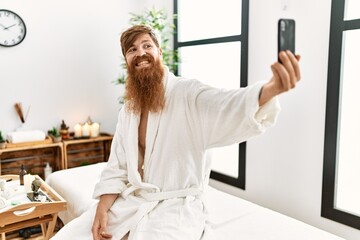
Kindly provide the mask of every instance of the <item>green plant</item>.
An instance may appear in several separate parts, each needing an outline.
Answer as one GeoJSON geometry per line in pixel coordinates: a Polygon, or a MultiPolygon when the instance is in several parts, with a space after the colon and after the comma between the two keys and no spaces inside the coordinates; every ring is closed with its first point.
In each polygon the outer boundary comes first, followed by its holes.
{"type": "MultiPolygon", "coordinates": [[[[131,17],[129,21],[130,25],[146,25],[152,27],[159,34],[161,43],[160,43],[162,50],[162,55],[163,63],[168,67],[170,71],[175,72],[178,67],[179,59],[177,51],[172,49],[170,45],[170,39],[173,34],[175,30],[175,26],[172,22],[173,19],[177,16],[172,14],[172,18],[168,19],[168,15],[164,9],[156,10],[153,6],[151,9],[147,9],[144,13],[140,14],[130,13],[131,17]]],[[[122,74],[115,82],[117,84],[124,84],[126,81],[126,74],[122,74]]],[[[123,69],[126,69],[125,61],[123,61],[122,66],[123,69]]]]}
{"type": "Polygon", "coordinates": [[[0,131],[0,143],[5,142],[5,139],[3,138],[2,131],[0,131]]]}
{"type": "Polygon", "coordinates": [[[60,134],[56,127],[53,127],[52,129],[48,131],[48,135],[49,134],[55,137],[60,137],[60,134]]]}

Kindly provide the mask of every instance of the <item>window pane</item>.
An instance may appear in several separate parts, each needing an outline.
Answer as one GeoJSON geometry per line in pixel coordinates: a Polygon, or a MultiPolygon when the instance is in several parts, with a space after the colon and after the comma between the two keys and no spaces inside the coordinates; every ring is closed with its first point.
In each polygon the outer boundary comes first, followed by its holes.
{"type": "Polygon", "coordinates": [[[360,88],[358,58],[360,55],[360,30],[353,30],[344,32],[342,74],[340,94],[340,105],[338,141],[337,177],[335,204],[337,208],[360,216],[360,160],[360,153],[359,149],[360,143],[359,135],[360,131],[360,108],[357,106],[360,101],[360,96],[358,92],[360,88]]]}
{"type": "Polygon", "coordinates": [[[178,1],[178,40],[181,42],[201,39],[205,39],[219,37],[237,35],[241,35],[241,7],[242,1],[238,0],[225,0],[221,1],[205,0],[198,0],[194,1],[188,0],[178,1]]]}
{"type": "MultiPolygon", "coordinates": [[[[185,47],[179,48],[181,62],[179,67],[180,75],[189,78],[197,79],[205,83],[215,87],[228,89],[239,88],[240,84],[240,56],[241,46],[240,42],[232,42],[228,43],[224,43],[201,45],[185,47]]],[[[212,169],[220,173],[233,177],[238,178],[238,167],[239,161],[238,144],[212,150],[212,157],[213,161],[212,165],[212,169]]]]}
{"type": "Polygon", "coordinates": [[[238,144],[234,144],[229,146],[218,148],[211,149],[212,166],[212,170],[226,175],[231,177],[238,178],[239,173],[238,169],[239,163],[239,146],[238,144]]]}
{"type": "Polygon", "coordinates": [[[346,0],[345,7],[345,15],[344,19],[347,20],[360,19],[360,1],[358,0],[346,0]]]}
{"type": "Polygon", "coordinates": [[[230,42],[228,43],[224,43],[200,45],[191,46],[179,48],[179,52],[181,61],[179,67],[180,75],[189,78],[194,78],[199,80],[214,87],[230,89],[240,87],[240,81],[240,42],[230,42]]]}

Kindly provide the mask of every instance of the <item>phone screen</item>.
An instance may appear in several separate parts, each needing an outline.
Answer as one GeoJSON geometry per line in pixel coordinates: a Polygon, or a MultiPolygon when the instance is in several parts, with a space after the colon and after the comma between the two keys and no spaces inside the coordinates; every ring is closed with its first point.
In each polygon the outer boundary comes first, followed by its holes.
{"type": "Polygon", "coordinates": [[[294,55],[295,53],[295,21],[292,19],[279,19],[278,24],[278,52],[286,50],[290,50],[294,55]]]}

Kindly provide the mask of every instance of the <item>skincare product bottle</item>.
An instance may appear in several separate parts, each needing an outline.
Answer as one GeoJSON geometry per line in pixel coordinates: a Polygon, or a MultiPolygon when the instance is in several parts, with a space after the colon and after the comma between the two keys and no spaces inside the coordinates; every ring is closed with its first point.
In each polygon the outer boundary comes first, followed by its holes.
{"type": "Polygon", "coordinates": [[[24,175],[28,174],[27,173],[27,172],[24,165],[22,163],[21,168],[21,169],[19,173],[20,185],[24,185],[24,175]]]}
{"type": "Polygon", "coordinates": [[[48,175],[52,173],[52,168],[47,161],[46,166],[44,169],[44,171],[45,181],[47,179],[48,175]]]}

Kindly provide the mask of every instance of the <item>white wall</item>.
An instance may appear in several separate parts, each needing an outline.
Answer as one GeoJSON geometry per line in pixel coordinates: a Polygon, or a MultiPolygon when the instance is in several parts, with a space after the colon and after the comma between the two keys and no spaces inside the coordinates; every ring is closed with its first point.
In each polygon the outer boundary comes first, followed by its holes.
{"type": "MultiPolygon", "coordinates": [[[[29,127],[45,130],[59,124],[62,118],[72,127],[76,122],[85,121],[88,115],[102,124],[102,131],[114,132],[118,108],[117,97],[121,95],[122,89],[111,82],[117,78],[120,71],[121,56],[119,42],[120,33],[127,25],[129,16],[127,12],[140,12],[149,6],[164,7],[172,12],[172,1],[138,0],[109,0],[105,1],[93,0],[55,0],[51,1],[39,0],[0,0],[0,8],[10,9],[18,13],[25,20],[28,30],[27,36],[23,43],[13,48],[0,48],[0,129],[6,132],[14,130],[20,124],[13,107],[14,102],[22,102],[24,107],[31,106],[28,122],[29,127]]],[[[262,136],[249,140],[247,146],[247,165],[246,192],[215,181],[211,184],[231,193],[331,232],[350,240],[360,239],[360,231],[320,217],[322,181],[323,149],[326,92],[330,6],[330,0],[250,0],[249,65],[249,82],[253,83],[259,80],[267,79],[270,75],[270,64],[276,60],[276,22],[279,17],[292,17],[297,21],[297,52],[302,55],[301,65],[303,78],[296,90],[280,97],[283,110],[278,120],[278,124],[262,136]],[[285,12],[281,5],[284,1],[290,4],[285,12]]]]}
{"type": "Polygon", "coordinates": [[[294,91],[281,96],[282,112],[279,117],[277,125],[259,137],[249,140],[247,144],[246,174],[246,192],[212,180],[211,184],[233,194],[303,221],[350,240],[360,239],[360,231],[321,217],[321,197],[322,187],[323,153],[328,59],[329,32],[331,1],[327,0],[314,1],[310,0],[250,0],[249,39],[249,82],[253,83],[262,79],[267,79],[270,75],[270,64],[276,60],[276,27],[277,19],[281,17],[287,17],[296,19],[296,51],[301,55],[302,81],[294,91]],[[283,1],[289,3],[287,10],[283,12],[282,5],[283,1]]]}
{"type": "Polygon", "coordinates": [[[27,33],[25,40],[19,45],[11,48],[0,47],[0,129],[5,133],[12,131],[21,125],[14,109],[14,102],[21,102],[25,111],[31,106],[26,124],[28,128],[37,129],[45,131],[53,126],[59,126],[63,118],[71,128],[78,122],[84,122],[89,115],[93,120],[101,123],[101,131],[113,133],[117,119],[117,113],[120,108],[117,98],[121,95],[122,87],[111,82],[118,78],[121,67],[121,55],[119,37],[128,22],[129,16],[128,11],[137,11],[139,7],[137,2],[128,0],[119,1],[115,0],[102,1],[96,0],[79,0],[75,1],[65,0],[55,0],[51,1],[41,0],[34,1],[6,0],[0,0],[1,8],[11,10],[19,14],[26,23],[27,33]]]}
{"type": "Polygon", "coordinates": [[[0,129],[6,134],[22,125],[14,109],[15,102],[21,102],[25,113],[30,106],[29,114],[26,123],[26,127],[32,129],[39,129],[45,131],[55,126],[59,127],[62,119],[72,128],[78,122],[85,122],[90,115],[93,121],[101,122],[101,131],[114,133],[119,108],[118,98],[123,92],[123,87],[113,83],[123,71],[121,67],[122,57],[119,40],[122,31],[129,26],[128,21],[130,17],[129,12],[140,13],[147,8],[154,6],[158,8],[164,8],[172,12],[172,1],[161,2],[157,1],[108,0],[104,2],[99,0],[79,0],[75,1],[65,0],[31,0],[27,1],[13,0],[0,0],[0,8],[12,10],[20,15],[25,22],[27,29],[27,35],[25,39],[20,45],[10,48],[0,47],[0,129]]]}

